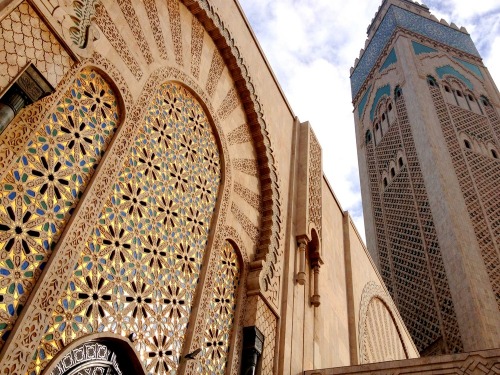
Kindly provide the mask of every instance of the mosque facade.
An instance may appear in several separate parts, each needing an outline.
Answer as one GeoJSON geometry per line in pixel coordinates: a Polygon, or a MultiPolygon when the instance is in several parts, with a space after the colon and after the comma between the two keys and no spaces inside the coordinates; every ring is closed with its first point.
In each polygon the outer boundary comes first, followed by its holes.
{"type": "MultiPolygon", "coordinates": [[[[295,116],[266,60],[237,0],[5,0],[0,3],[0,364],[2,374],[267,374],[400,373],[406,367],[419,374],[440,368],[461,371],[495,371],[499,368],[500,346],[463,346],[462,354],[420,359],[418,342],[390,283],[375,250],[371,257],[349,215],[341,207],[323,173],[321,147],[311,125],[295,116]]],[[[498,92],[484,91],[490,105],[488,116],[498,116],[498,92]]],[[[375,95],[381,103],[392,99],[391,95],[375,95]]],[[[457,325],[462,336],[460,314],[455,306],[457,325]]],[[[379,70],[380,55],[368,71],[379,70]]],[[[398,83],[405,94],[409,78],[398,83]]],[[[372,108],[373,97],[365,99],[366,108],[372,108]]],[[[436,76],[432,90],[443,85],[436,76]]],[[[396,49],[396,66],[402,59],[396,49]]],[[[490,338],[495,333],[489,319],[490,338]]]]}

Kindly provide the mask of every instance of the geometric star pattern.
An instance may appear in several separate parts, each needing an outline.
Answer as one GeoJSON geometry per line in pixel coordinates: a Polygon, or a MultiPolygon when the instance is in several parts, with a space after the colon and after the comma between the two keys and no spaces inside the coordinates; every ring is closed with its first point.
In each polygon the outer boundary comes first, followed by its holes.
{"type": "Polygon", "coordinates": [[[96,168],[116,128],[119,119],[117,102],[112,89],[99,74],[89,68],[80,72],[55,109],[35,132],[25,149],[24,153],[16,162],[0,184],[0,347],[2,346],[37,280],[72,212],[96,168]]]}
{"type": "MultiPolygon", "coordinates": [[[[148,373],[157,374],[172,374],[176,372],[197,286],[220,182],[220,164],[218,147],[207,117],[202,107],[188,90],[176,83],[169,82],[159,86],[150,103],[143,122],[137,125],[137,134],[129,153],[80,258],[71,279],[53,314],[51,322],[30,366],[30,374],[39,374],[61,349],[76,339],[90,333],[111,332],[127,337],[134,337],[133,343],[148,373]]],[[[234,261],[229,254],[224,259],[224,269],[232,269],[234,261]]],[[[224,294],[225,301],[231,298],[229,305],[234,305],[232,294],[224,294]]]]}
{"type": "Polygon", "coordinates": [[[206,374],[225,374],[232,325],[234,318],[236,303],[236,293],[239,282],[240,272],[239,262],[235,250],[230,242],[226,241],[223,248],[219,250],[217,260],[216,276],[209,307],[207,328],[205,331],[205,340],[200,357],[201,373],[206,374]]]}

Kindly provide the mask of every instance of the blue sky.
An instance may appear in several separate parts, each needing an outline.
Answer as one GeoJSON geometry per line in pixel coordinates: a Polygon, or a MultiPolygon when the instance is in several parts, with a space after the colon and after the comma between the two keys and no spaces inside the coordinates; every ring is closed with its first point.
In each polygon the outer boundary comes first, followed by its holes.
{"type": "MultiPolygon", "coordinates": [[[[360,233],[364,238],[364,226],[360,192],[349,77],[349,71],[365,42],[367,28],[382,0],[239,0],[262,47],[295,113],[301,121],[310,121],[322,145],[324,171],[344,209],[348,209],[360,233]]],[[[436,17],[466,27],[496,82],[500,85],[500,0],[432,0],[425,3],[436,17]]]]}

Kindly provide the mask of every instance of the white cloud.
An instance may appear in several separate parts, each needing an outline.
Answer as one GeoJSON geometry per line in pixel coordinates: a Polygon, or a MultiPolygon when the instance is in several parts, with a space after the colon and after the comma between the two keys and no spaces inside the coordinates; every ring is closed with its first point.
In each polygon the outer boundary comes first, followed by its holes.
{"type": "MultiPolygon", "coordinates": [[[[349,77],[349,70],[365,42],[367,28],[382,1],[364,0],[349,1],[343,0],[240,0],[245,11],[294,111],[301,121],[310,121],[323,149],[323,169],[344,209],[349,210],[360,233],[364,238],[364,226],[362,214],[355,140],[349,77]]],[[[468,28],[493,77],[500,84],[500,25],[500,6],[497,0],[482,0],[474,2],[463,0],[431,0],[426,3],[435,16],[468,28]]]]}

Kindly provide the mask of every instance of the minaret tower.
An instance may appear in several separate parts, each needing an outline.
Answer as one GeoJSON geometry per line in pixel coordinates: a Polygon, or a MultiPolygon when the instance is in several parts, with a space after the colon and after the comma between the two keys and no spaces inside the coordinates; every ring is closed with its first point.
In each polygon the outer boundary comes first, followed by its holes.
{"type": "Polygon", "coordinates": [[[500,95],[473,42],[465,29],[435,18],[425,5],[407,0],[384,0],[369,28],[365,46],[351,71],[351,82],[367,242],[368,247],[422,355],[500,348],[500,95]]]}

